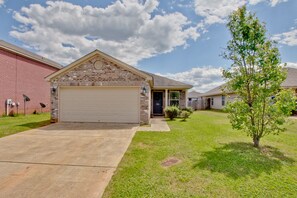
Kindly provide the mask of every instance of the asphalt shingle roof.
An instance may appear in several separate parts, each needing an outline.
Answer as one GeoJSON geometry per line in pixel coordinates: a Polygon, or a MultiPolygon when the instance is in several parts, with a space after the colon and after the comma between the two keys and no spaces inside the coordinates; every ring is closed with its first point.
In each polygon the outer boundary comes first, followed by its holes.
{"type": "Polygon", "coordinates": [[[194,91],[192,91],[188,93],[188,98],[197,98],[202,96],[202,93],[194,91]]]}
{"type": "Polygon", "coordinates": [[[178,81],[174,80],[161,76],[154,74],[148,72],[142,71],[143,72],[151,76],[152,76],[154,85],[153,87],[156,88],[185,88],[189,89],[193,87],[194,86],[178,81]]]}
{"type": "Polygon", "coordinates": [[[286,87],[287,88],[292,87],[296,88],[297,86],[297,69],[293,68],[287,68],[287,77],[285,81],[281,84],[282,87],[286,87]]]}
{"type": "MultiPolygon", "coordinates": [[[[297,69],[295,68],[286,68],[287,70],[287,77],[281,85],[281,87],[286,88],[297,88],[297,69]]],[[[204,96],[208,96],[219,95],[223,93],[222,89],[223,90],[226,84],[225,82],[224,84],[223,84],[208,91],[202,94],[204,96]]]]}
{"type": "Polygon", "coordinates": [[[223,93],[223,90],[226,85],[226,83],[223,84],[208,91],[202,94],[204,96],[208,96],[219,95],[223,93]]]}

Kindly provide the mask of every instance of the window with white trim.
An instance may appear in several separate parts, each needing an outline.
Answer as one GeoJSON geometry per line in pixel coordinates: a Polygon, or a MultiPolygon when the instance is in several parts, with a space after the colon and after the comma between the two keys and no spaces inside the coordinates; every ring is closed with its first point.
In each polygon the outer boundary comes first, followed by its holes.
{"type": "Polygon", "coordinates": [[[179,106],[180,94],[180,92],[178,91],[170,91],[169,94],[169,105],[172,106],[179,106]]]}

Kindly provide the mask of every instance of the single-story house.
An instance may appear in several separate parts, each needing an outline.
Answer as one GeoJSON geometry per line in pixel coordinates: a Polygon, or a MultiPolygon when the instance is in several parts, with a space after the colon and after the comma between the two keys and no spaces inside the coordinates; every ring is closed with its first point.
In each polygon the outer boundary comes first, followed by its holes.
{"type": "Polygon", "coordinates": [[[46,80],[50,82],[51,86],[51,118],[52,122],[104,122],[131,123],[148,124],[151,117],[164,115],[164,108],[172,104],[184,109],[187,105],[187,92],[192,86],[184,83],[139,70],[117,59],[98,50],[95,50],[58,71],[48,76],[46,80]]]}
{"type": "MultiPolygon", "coordinates": [[[[215,109],[220,110],[224,108],[228,101],[232,101],[238,96],[233,92],[224,90],[226,85],[227,84],[223,84],[223,85],[216,87],[213,89],[209,91],[202,94],[203,105],[203,109],[215,109]]],[[[293,68],[286,68],[287,70],[287,77],[283,83],[281,85],[282,88],[295,90],[296,95],[297,97],[297,69],[293,68]]]]}
{"type": "Polygon", "coordinates": [[[26,109],[26,113],[39,112],[41,111],[41,107],[40,102],[47,106],[42,111],[50,111],[50,95],[49,91],[50,87],[50,83],[44,81],[44,78],[50,74],[59,70],[63,66],[53,61],[48,59],[11,44],[4,41],[0,40],[0,112],[0,116],[6,114],[4,115],[19,113],[23,113],[26,109]],[[31,99],[24,104],[24,99],[23,94],[31,99]]]}
{"type": "Polygon", "coordinates": [[[201,95],[202,105],[202,109],[215,109],[219,110],[223,109],[226,104],[230,101],[231,103],[236,97],[236,93],[235,95],[232,91],[228,91],[228,93],[225,89],[226,84],[225,83],[208,91],[202,94],[201,95]]]}

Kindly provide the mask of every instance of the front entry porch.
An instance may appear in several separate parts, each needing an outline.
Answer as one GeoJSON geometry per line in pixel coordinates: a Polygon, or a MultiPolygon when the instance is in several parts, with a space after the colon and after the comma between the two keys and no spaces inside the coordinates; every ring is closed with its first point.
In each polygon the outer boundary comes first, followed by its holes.
{"type": "Polygon", "coordinates": [[[180,90],[174,89],[161,89],[157,90],[152,90],[151,95],[151,117],[158,116],[163,116],[165,115],[164,111],[167,106],[177,106],[182,109],[183,107],[184,109],[187,105],[186,102],[186,98],[187,90],[185,89],[180,90]]]}
{"type": "MultiPolygon", "coordinates": [[[[163,115],[163,106],[164,108],[163,100],[163,96],[164,92],[162,91],[154,91],[152,95],[153,99],[152,102],[153,100],[152,108],[153,106],[153,115],[163,115]]],[[[166,101],[166,98],[165,99],[166,101]]]]}

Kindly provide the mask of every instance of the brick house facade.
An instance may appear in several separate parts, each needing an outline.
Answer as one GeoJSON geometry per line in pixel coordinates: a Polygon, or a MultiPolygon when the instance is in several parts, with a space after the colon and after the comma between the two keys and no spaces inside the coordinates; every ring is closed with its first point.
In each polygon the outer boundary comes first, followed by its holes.
{"type": "Polygon", "coordinates": [[[30,99],[30,101],[26,103],[26,113],[31,113],[35,111],[40,112],[41,110],[40,103],[44,103],[46,107],[43,111],[50,111],[50,84],[44,80],[44,78],[54,72],[58,71],[61,67],[60,65],[54,62],[37,55],[13,45],[10,44],[0,40],[0,70],[1,68],[0,77],[0,116],[6,113],[6,100],[10,98],[14,104],[19,103],[18,109],[16,104],[9,107],[9,113],[24,113],[24,107],[23,94],[27,95],[30,99]]]}

